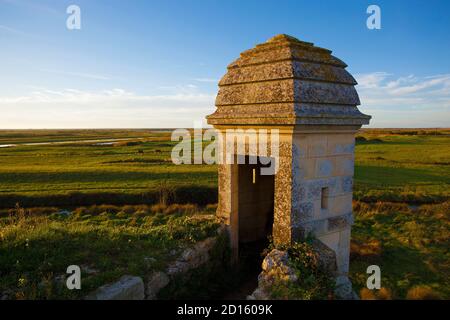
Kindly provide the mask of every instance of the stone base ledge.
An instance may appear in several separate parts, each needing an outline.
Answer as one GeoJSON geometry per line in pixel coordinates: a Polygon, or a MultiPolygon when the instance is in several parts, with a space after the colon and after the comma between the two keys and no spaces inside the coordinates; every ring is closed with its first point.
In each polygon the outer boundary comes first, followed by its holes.
{"type": "Polygon", "coordinates": [[[144,283],[142,278],[134,276],[129,275],[125,275],[116,282],[109,284],[103,286],[99,288],[85,297],[85,300],[143,300],[145,295],[144,294],[144,283]]]}
{"type": "Polygon", "coordinates": [[[151,300],[156,299],[159,291],[166,287],[176,276],[183,274],[191,270],[199,267],[210,260],[209,252],[215,245],[219,236],[223,235],[226,231],[225,225],[221,225],[217,231],[217,236],[208,238],[184,250],[178,259],[173,262],[163,271],[155,272],[149,275],[145,285],[143,279],[137,276],[127,275],[123,276],[117,281],[113,283],[107,284],[97,289],[86,296],[85,300],[151,300]]]}

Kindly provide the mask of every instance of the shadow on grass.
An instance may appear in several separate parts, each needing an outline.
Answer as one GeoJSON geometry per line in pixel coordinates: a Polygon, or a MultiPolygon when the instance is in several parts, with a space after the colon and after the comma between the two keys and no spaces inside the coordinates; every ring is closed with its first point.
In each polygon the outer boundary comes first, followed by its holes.
{"type": "Polygon", "coordinates": [[[450,184],[450,180],[448,177],[438,174],[440,173],[432,174],[431,170],[411,168],[381,166],[359,165],[358,163],[355,167],[355,182],[358,183],[370,185],[388,186],[403,186],[409,184],[446,184],[450,184]]]}
{"type": "MultiPolygon", "coordinates": [[[[378,265],[381,270],[381,286],[388,288],[392,291],[394,299],[405,299],[408,290],[417,285],[428,285],[435,288],[443,296],[449,295],[446,283],[446,271],[441,269],[442,265],[440,260],[445,261],[445,249],[436,245],[428,244],[422,248],[414,245],[414,241],[420,242],[424,239],[416,239],[410,234],[405,234],[406,230],[401,228],[409,219],[398,220],[399,214],[381,214],[369,219],[359,218],[352,229],[352,236],[355,241],[366,243],[373,239],[379,240],[381,244],[381,252],[377,254],[363,254],[356,252],[351,253],[350,273],[355,289],[359,290],[365,287],[368,276],[366,272],[367,267],[371,265],[378,265]],[[403,237],[401,242],[398,237],[403,237]]],[[[411,221],[415,219],[412,215],[411,221]]]]}
{"type": "MultiPolygon", "coordinates": [[[[156,188],[147,192],[132,194],[128,194],[121,192],[74,192],[66,194],[44,195],[37,195],[29,196],[18,194],[0,194],[0,208],[13,208],[18,203],[23,207],[36,207],[45,206],[68,207],[87,206],[94,205],[109,204],[114,205],[155,204],[160,201],[160,190],[156,188]]],[[[217,203],[218,195],[216,187],[189,186],[173,187],[173,195],[171,201],[167,204],[174,203],[178,203],[182,204],[189,203],[201,205],[212,204],[217,203]]]]}
{"type": "Polygon", "coordinates": [[[162,168],[161,172],[135,171],[106,171],[99,170],[85,171],[37,172],[22,172],[0,173],[0,180],[3,183],[24,183],[29,184],[35,182],[42,184],[49,183],[49,184],[68,183],[108,183],[121,182],[123,183],[133,181],[133,182],[140,181],[157,181],[170,179],[178,181],[182,183],[186,180],[190,181],[195,180],[206,180],[215,177],[215,172],[168,172],[164,172],[162,168]]]}
{"type": "Polygon", "coordinates": [[[152,256],[160,265],[164,260],[164,256],[173,245],[163,237],[124,234],[115,239],[97,230],[82,232],[70,232],[59,229],[57,230],[49,230],[48,234],[32,240],[26,243],[18,243],[9,246],[5,244],[0,247],[0,267],[2,271],[1,287],[2,291],[12,290],[27,299],[45,299],[52,298],[65,299],[80,298],[101,285],[113,281],[126,274],[141,275],[150,269],[159,267],[145,264],[145,253],[152,256]],[[77,265],[82,267],[82,290],[68,290],[65,285],[64,276],[69,265],[77,265]],[[85,272],[83,266],[88,266],[93,270],[97,270],[93,274],[85,272]],[[54,281],[54,277],[62,277],[62,282],[54,281]]]}
{"type": "Polygon", "coordinates": [[[2,229],[8,235],[0,245],[0,293],[10,291],[15,298],[38,299],[69,299],[80,298],[102,285],[116,280],[126,274],[145,277],[155,271],[163,270],[170,261],[174,260],[179,252],[180,247],[216,234],[217,224],[209,220],[203,222],[195,219],[187,219],[181,215],[168,216],[164,214],[165,225],[152,226],[151,222],[142,223],[135,227],[131,219],[120,219],[105,216],[103,221],[98,221],[90,217],[52,219],[30,218],[23,224],[15,225],[16,233],[2,229]],[[81,267],[82,275],[82,290],[68,290],[65,284],[66,269],[70,265],[77,265],[81,267]],[[172,250],[176,250],[175,256],[172,250]]]}

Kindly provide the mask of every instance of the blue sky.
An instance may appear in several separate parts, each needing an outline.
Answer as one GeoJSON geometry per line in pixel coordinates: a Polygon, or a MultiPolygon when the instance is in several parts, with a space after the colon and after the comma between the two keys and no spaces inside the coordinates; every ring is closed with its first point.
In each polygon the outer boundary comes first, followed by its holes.
{"type": "Polygon", "coordinates": [[[362,111],[373,116],[371,127],[450,127],[450,1],[341,1],[195,0],[161,1],[77,0],[0,0],[0,128],[177,127],[191,127],[214,110],[214,99],[217,92],[217,82],[226,71],[226,66],[243,51],[279,33],[285,33],[326,48],[349,65],[348,69],[357,79],[362,111]],[[371,3],[381,7],[381,30],[370,30],[366,28],[367,8],[371,3]],[[81,30],[66,29],[67,8],[72,3],[81,8],[81,30]]]}

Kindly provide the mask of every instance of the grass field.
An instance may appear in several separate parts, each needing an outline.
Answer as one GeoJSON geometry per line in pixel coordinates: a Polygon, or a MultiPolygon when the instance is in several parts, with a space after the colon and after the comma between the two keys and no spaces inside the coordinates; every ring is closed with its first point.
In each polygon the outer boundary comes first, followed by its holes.
{"type": "Polygon", "coordinates": [[[155,129],[151,130],[145,129],[130,129],[126,130],[118,129],[91,129],[69,130],[47,130],[43,129],[41,130],[0,130],[0,145],[11,144],[37,143],[52,142],[65,142],[85,140],[108,139],[106,140],[117,139],[150,138],[154,138],[164,134],[166,132],[172,130],[168,129],[161,130],[155,129]]]}
{"type": "MultiPolygon", "coordinates": [[[[66,144],[38,145],[19,145],[8,148],[0,148],[0,206],[10,207],[19,202],[24,206],[67,205],[71,206],[108,203],[156,203],[162,182],[167,187],[179,189],[187,188],[189,192],[178,192],[178,196],[184,199],[173,199],[177,202],[196,202],[189,199],[189,193],[192,192],[212,194],[211,202],[216,202],[216,167],[204,165],[176,166],[171,162],[170,153],[175,142],[170,141],[170,132],[149,131],[114,132],[113,137],[140,136],[140,140],[132,139],[111,144],[86,143],[82,142],[66,144]]],[[[11,137],[9,141],[3,138],[4,144],[20,143],[31,140],[25,136],[22,141],[11,137]]],[[[105,139],[102,130],[99,135],[89,134],[89,139],[105,139]]],[[[87,139],[87,133],[82,130],[78,140],[87,139]]],[[[63,139],[69,137],[73,138],[73,134],[63,134],[63,139]]],[[[39,134],[39,140],[43,143],[44,136],[39,134]]],[[[48,139],[58,140],[51,134],[48,139]]]]}
{"type": "MultiPolygon", "coordinates": [[[[440,204],[424,205],[412,208],[404,203],[382,203],[368,204],[360,202],[354,204],[355,223],[352,229],[352,237],[350,271],[350,276],[357,291],[363,289],[366,285],[367,275],[366,270],[369,265],[378,265],[381,270],[382,287],[390,294],[385,298],[400,299],[407,298],[415,288],[441,298],[450,299],[450,293],[450,223],[450,201],[440,204]]],[[[364,297],[364,290],[360,296],[364,297]]]]}
{"type": "MultiPolygon", "coordinates": [[[[191,203],[203,205],[217,202],[217,167],[213,165],[175,166],[170,159],[170,152],[175,143],[170,140],[170,131],[144,130],[92,130],[42,131],[0,131],[0,145],[16,145],[0,149],[0,291],[13,287],[18,298],[61,297],[57,288],[46,286],[46,279],[68,265],[66,261],[92,266],[101,271],[102,276],[92,276],[86,285],[87,290],[127,272],[141,274],[149,270],[143,261],[144,252],[154,252],[161,264],[149,266],[157,270],[168,261],[171,249],[207,235],[214,223],[188,224],[190,217],[179,213],[172,215],[144,206],[139,209],[118,209],[110,205],[150,205],[160,203],[191,203]],[[17,203],[24,207],[57,207],[53,208],[30,208],[31,218],[22,220],[14,207],[17,203]],[[54,213],[67,208],[75,213],[66,218],[54,213]],[[79,208],[88,205],[98,205],[91,208],[79,208]],[[137,214],[143,208],[149,213],[137,214]],[[127,248],[132,250],[121,251],[116,248],[127,248]],[[29,144],[47,142],[54,144],[29,144]],[[131,258],[124,252],[132,252],[131,258]]],[[[450,259],[448,251],[450,235],[449,189],[450,185],[450,130],[397,130],[362,130],[357,137],[355,160],[354,208],[355,220],[352,236],[351,277],[356,289],[364,289],[366,276],[367,265],[376,264],[382,268],[383,291],[378,298],[404,298],[432,296],[450,299],[450,259]]],[[[362,298],[375,298],[371,294],[363,291],[362,298]]]]}
{"type": "MultiPolygon", "coordinates": [[[[170,131],[126,130],[81,130],[77,131],[0,131],[0,140],[4,144],[19,144],[13,147],[0,148],[0,208],[12,207],[18,202],[23,206],[46,206],[50,205],[67,206],[89,205],[106,203],[121,204],[154,203],[158,200],[160,189],[171,188],[175,202],[216,202],[217,168],[213,165],[203,165],[175,166],[170,159],[170,152],[175,143],[170,140],[170,131]],[[78,142],[99,139],[130,139],[101,145],[96,142],[78,142]],[[31,141],[43,143],[72,140],[67,144],[31,145],[19,145],[31,141]]],[[[366,131],[361,133],[356,146],[354,199],[368,202],[389,201],[416,203],[430,203],[441,202],[449,197],[450,175],[450,131],[442,130],[440,135],[433,134],[407,135],[397,131],[366,131]]]]}
{"type": "Polygon", "coordinates": [[[355,179],[354,198],[367,201],[405,201],[411,203],[423,203],[440,202],[449,198],[450,174],[450,131],[442,131],[442,135],[430,134],[413,135],[399,134],[403,131],[392,132],[374,131],[367,130],[362,132],[357,141],[355,157],[355,179]]]}
{"type": "Polygon", "coordinates": [[[121,207],[107,206],[98,206],[87,208],[79,208],[69,215],[60,214],[54,209],[49,208],[39,213],[36,210],[32,212],[19,208],[12,211],[10,216],[0,218],[0,300],[5,293],[11,299],[61,299],[80,298],[102,285],[113,281],[126,274],[144,277],[153,272],[162,270],[179,255],[183,247],[215,234],[218,226],[214,219],[214,208],[200,211],[193,205],[174,205],[167,207],[159,205],[151,207],[142,205],[121,207]],[[83,282],[81,290],[66,290],[64,279],[66,268],[70,265],[81,266],[83,282]]]}

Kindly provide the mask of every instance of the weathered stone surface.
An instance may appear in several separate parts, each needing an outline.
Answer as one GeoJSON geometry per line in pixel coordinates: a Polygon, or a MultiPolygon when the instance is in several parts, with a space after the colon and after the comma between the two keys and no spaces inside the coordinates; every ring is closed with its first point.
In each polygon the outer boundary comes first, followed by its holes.
{"type": "Polygon", "coordinates": [[[99,270],[96,269],[88,265],[85,264],[80,266],[82,271],[87,274],[90,275],[99,273],[99,270]]]}
{"type": "Polygon", "coordinates": [[[258,286],[255,290],[247,299],[252,300],[266,300],[271,298],[268,291],[275,281],[294,282],[298,280],[298,278],[295,272],[288,264],[288,253],[277,249],[273,249],[264,259],[262,263],[262,271],[258,277],[258,286]]]}
{"type": "Polygon", "coordinates": [[[296,221],[305,221],[310,220],[313,216],[314,211],[313,203],[311,202],[306,202],[298,204],[298,208],[294,209],[293,219],[296,221]]]}
{"type": "Polygon", "coordinates": [[[262,263],[262,269],[267,272],[271,271],[270,270],[286,264],[288,260],[288,253],[277,249],[274,249],[266,256],[262,263]]]}
{"type": "Polygon", "coordinates": [[[148,282],[147,280],[146,289],[146,299],[151,300],[155,299],[156,298],[159,291],[169,284],[170,280],[168,276],[163,272],[156,272],[150,276],[148,282]]]}
{"type": "MultiPolygon", "coordinates": [[[[258,277],[258,286],[251,295],[246,298],[249,300],[266,300],[270,299],[269,289],[274,283],[275,281],[296,282],[298,278],[293,269],[288,264],[289,257],[287,252],[275,249],[274,249],[264,258],[262,265],[262,271],[258,277]]],[[[358,296],[353,291],[351,282],[346,275],[339,275],[338,272],[336,262],[336,255],[334,251],[319,240],[314,240],[312,246],[314,251],[317,255],[320,267],[336,277],[336,285],[335,294],[338,299],[358,299],[358,296]]]]}
{"type": "MultiPolygon", "coordinates": [[[[223,134],[229,129],[262,129],[279,131],[279,155],[275,156],[278,170],[275,174],[272,236],[276,244],[287,244],[311,234],[326,244],[334,252],[338,273],[344,275],[348,270],[349,231],[352,223],[352,198],[354,163],[355,133],[364,124],[369,122],[370,116],[362,114],[357,107],[360,103],[355,87],[356,81],[345,69],[348,65],[332,55],[331,51],[286,35],[278,35],[242,53],[240,57],[229,65],[227,74],[220,80],[215,112],[207,117],[209,123],[223,134]]],[[[258,237],[268,229],[261,230],[259,220],[248,213],[265,201],[254,202],[254,198],[263,198],[260,193],[267,193],[268,188],[262,188],[257,195],[240,192],[245,184],[237,173],[244,168],[234,164],[219,164],[219,197],[217,215],[229,226],[231,245],[235,258],[241,240],[248,238],[249,230],[258,237]]],[[[240,151],[233,150],[230,158],[245,156],[253,143],[246,141],[240,151]]],[[[192,252],[187,252],[185,260],[194,260],[192,252]]],[[[257,155],[273,157],[273,153],[261,153],[257,155]]],[[[223,147],[220,152],[224,154],[227,149],[223,147]]],[[[257,185],[253,190],[259,190],[257,185]]]]}
{"type": "Polygon", "coordinates": [[[246,66],[239,68],[230,68],[225,76],[220,80],[219,85],[224,86],[234,84],[284,79],[289,78],[317,81],[329,81],[333,82],[353,85],[357,84],[354,78],[347,72],[343,68],[330,65],[294,60],[284,60],[280,61],[275,61],[269,64],[261,64],[246,66]]]}
{"type": "Polygon", "coordinates": [[[352,192],[353,188],[353,177],[351,176],[347,176],[342,179],[342,191],[345,192],[352,192]]]}
{"type": "Polygon", "coordinates": [[[134,276],[125,275],[116,282],[102,286],[95,291],[88,295],[85,299],[88,300],[140,300],[144,299],[144,283],[142,278],[134,276]]]}
{"type": "Polygon", "coordinates": [[[171,277],[173,277],[177,275],[178,274],[187,272],[189,269],[189,265],[187,262],[183,261],[178,261],[178,260],[171,264],[170,264],[168,268],[167,269],[167,274],[171,277]]]}
{"type": "Polygon", "coordinates": [[[228,66],[228,72],[219,83],[219,92],[216,99],[217,112],[207,117],[210,124],[228,124],[235,123],[238,119],[243,124],[266,124],[283,123],[359,125],[367,123],[370,117],[362,114],[356,107],[360,102],[354,86],[357,82],[345,69],[346,65],[338,59],[332,56],[330,50],[316,47],[311,43],[304,42],[286,35],[278,35],[264,43],[242,53],[240,58],[228,66]],[[259,117],[252,117],[256,112],[259,117]]]}
{"type": "Polygon", "coordinates": [[[270,297],[268,293],[263,289],[259,287],[257,287],[251,295],[247,296],[247,300],[270,300],[270,297]]]}
{"type": "Polygon", "coordinates": [[[336,255],[334,251],[319,240],[315,239],[313,242],[312,247],[313,245],[313,249],[318,255],[319,265],[325,270],[326,270],[331,273],[335,273],[337,268],[336,263],[336,255]]]}
{"type": "Polygon", "coordinates": [[[332,65],[339,67],[346,67],[346,64],[340,60],[330,55],[331,51],[323,48],[313,46],[312,43],[305,42],[284,34],[280,34],[270,39],[265,43],[258,45],[254,48],[243,52],[239,58],[228,66],[229,69],[241,67],[249,65],[261,64],[277,60],[291,60],[308,61],[332,65]]]}
{"type": "Polygon", "coordinates": [[[259,286],[263,288],[264,287],[272,284],[275,279],[282,281],[287,281],[294,282],[298,280],[298,278],[295,272],[288,264],[288,259],[289,257],[287,252],[276,249],[273,249],[265,258],[262,263],[263,272],[259,275],[258,280],[259,286]]]}
{"type": "Polygon", "coordinates": [[[254,82],[249,83],[228,85],[220,88],[216,101],[216,106],[238,105],[242,105],[260,103],[283,103],[287,102],[310,103],[323,103],[339,105],[359,105],[360,101],[353,85],[330,83],[306,80],[283,80],[274,81],[254,82]]]}
{"type": "MultiPolygon", "coordinates": [[[[216,237],[211,237],[197,243],[192,247],[185,249],[179,258],[168,266],[167,271],[166,269],[168,277],[173,277],[179,274],[184,273],[190,270],[198,267],[205,263],[209,260],[209,252],[215,244],[217,239],[216,237]]],[[[218,232],[224,232],[220,230],[224,230],[221,227],[218,232]]]]}
{"type": "MultiPolygon", "coordinates": [[[[254,300],[263,300],[270,299],[269,291],[271,286],[277,281],[295,283],[298,279],[296,272],[288,265],[289,257],[288,252],[275,249],[273,249],[264,259],[262,263],[262,271],[258,277],[258,286],[256,289],[247,299],[254,300]]],[[[330,248],[321,241],[316,239],[312,244],[313,251],[317,255],[319,266],[324,270],[332,275],[337,277],[336,281],[341,285],[340,290],[335,293],[342,299],[346,299],[350,297],[348,293],[351,288],[351,283],[346,276],[345,279],[338,275],[337,270],[336,256],[335,251],[330,248]]]]}
{"type": "Polygon", "coordinates": [[[351,212],[341,216],[329,218],[328,221],[328,231],[333,232],[337,230],[348,228],[353,224],[353,216],[351,212]]]}
{"type": "Polygon", "coordinates": [[[336,285],[335,294],[338,299],[347,300],[358,300],[359,298],[357,294],[353,291],[351,282],[347,276],[340,276],[336,278],[336,285]]]}
{"type": "Polygon", "coordinates": [[[11,290],[6,290],[2,292],[0,292],[0,300],[9,300],[13,299],[14,295],[14,292],[11,290]]]}

